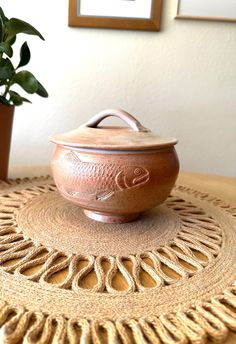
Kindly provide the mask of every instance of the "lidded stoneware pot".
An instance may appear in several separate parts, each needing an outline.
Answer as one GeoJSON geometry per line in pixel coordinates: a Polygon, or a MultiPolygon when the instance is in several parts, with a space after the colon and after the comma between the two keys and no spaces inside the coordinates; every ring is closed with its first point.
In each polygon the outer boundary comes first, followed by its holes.
{"type": "Polygon", "coordinates": [[[64,198],[80,206],[88,217],[98,221],[119,223],[133,221],[143,212],[160,204],[168,197],[175,183],[179,169],[178,158],[174,146],[178,141],[174,138],[163,138],[146,128],[130,114],[122,110],[106,110],[94,116],[85,124],[73,131],[51,137],[51,141],[56,144],[52,157],[51,168],[55,182],[59,191],[64,198]],[[118,117],[126,123],[127,127],[107,126],[101,126],[100,122],[108,116],[118,117]]]}

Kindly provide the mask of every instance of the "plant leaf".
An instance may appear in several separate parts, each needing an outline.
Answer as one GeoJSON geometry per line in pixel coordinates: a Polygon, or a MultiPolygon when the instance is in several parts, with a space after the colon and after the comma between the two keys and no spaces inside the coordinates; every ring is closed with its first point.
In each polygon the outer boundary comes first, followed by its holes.
{"type": "Polygon", "coordinates": [[[18,106],[22,104],[23,102],[23,100],[22,100],[20,95],[17,93],[13,91],[9,91],[10,97],[10,101],[14,103],[13,104],[18,106]]]}
{"type": "Polygon", "coordinates": [[[22,67],[26,65],[27,65],[30,60],[31,55],[30,50],[27,44],[27,42],[24,42],[21,48],[20,53],[20,61],[17,67],[17,68],[22,67]]]}
{"type": "Polygon", "coordinates": [[[9,46],[11,45],[5,42],[1,42],[3,43],[0,43],[0,53],[4,53],[10,57],[12,57],[13,53],[13,50],[11,46],[9,46]]]}
{"type": "Polygon", "coordinates": [[[24,103],[25,102],[33,104],[32,103],[32,102],[26,98],[25,97],[21,97],[24,103]]]}
{"type": "Polygon", "coordinates": [[[3,24],[7,24],[5,23],[9,20],[8,19],[5,15],[1,7],[0,8],[0,19],[2,20],[3,24]]]}
{"type": "Polygon", "coordinates": [[[4,39],[5,32],[5,28],[4,28],[7,21],[8,21],[8,17],[7,19],[1,7],[0,8],[0,41],[1,43],[4,39]]]}
{"type": "Polygon", "coordinates": [[[36,92],[38,88],[38,84],[37,80],[34,76],[33,74],[28,71],[21,71],[17,73],[16,73],[12,79],[11,84],[11,85],[16,83],[17,84],[21,86],[26,92],[32,94],[36,92]]]}
{"type": "Polygon", "coordinates": [[[4,32],[4,27],[0,16],[0,42],[4,41],[3,40],[4,32]]]}
{"type": "Polygon", "coordinates": [[[20,96],[17,92],[13,91],[9,91],[10,97],[10,101],[13,102],[14,105],[18,106],[23,104],[23,102],[25,102],[32,103],[27,99],[25,98],[20,96]]]}
{"type": "Polygon", "coordinates": [[[0,86],[6,85],[7,83],[7,81],[5,80],[1,80],[0,82],[0,86]]]}
{"type": "Polygon", "coordinates": [[[11,46],[15,43],[16,39],[16,36],[15,36],[10,40],[8,42],[11,46]]]}
{"type": "Polygon", "coordinates": [[[31,35],[35,35],[39,37],[43,40],[45,40],[44,39],[40,32],[33,27],[33,26],[26,22],[16,18],[12,18],[6,23],[7,33],[7,37],[6,41],[8,42],[15,36],[20,33],[23,33],[31,35]]]}
{"type": "Polygon", "coordinates": [[[2,58],[0,61],[0,79],[2,80],[11,79],[15,73],[14,68],[10,60],[7,57],[6,59],[2,58]]]}
{"type": "Polygon", "coordinates": [[[0,95],[0,103],[6,105],[10,105],[10,102],[4,97],[0,95]]]}
{"type": "Polygon", "coordinates": [[[38,81],[37,80],[38,84],[38,88],[36,92],[36,94],[37,94],[42,97],[46,98],[48,97],[48,93],[42,84],[38,81]]]}

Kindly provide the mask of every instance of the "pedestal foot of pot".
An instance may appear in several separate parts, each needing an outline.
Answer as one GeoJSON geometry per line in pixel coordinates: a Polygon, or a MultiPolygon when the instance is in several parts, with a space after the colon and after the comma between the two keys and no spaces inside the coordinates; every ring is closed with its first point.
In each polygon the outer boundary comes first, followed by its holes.
{"type": "Polygon", "coordinates": [[[127,214],[117,214],[102,213],[89,210],[85,209],[84,212],[87,217],[96,221],[106,223],[124,223],[134,221],[140,214],[141,213],[127,214]]]}

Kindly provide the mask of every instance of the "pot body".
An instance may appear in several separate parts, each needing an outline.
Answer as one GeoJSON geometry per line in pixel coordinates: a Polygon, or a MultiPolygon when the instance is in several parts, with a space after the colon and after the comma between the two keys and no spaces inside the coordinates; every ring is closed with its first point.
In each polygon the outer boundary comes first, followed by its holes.
{"type": "Polygon", "coordinates": [[[10,150],[11,142],[12,128],[14,115],[14,111],[15,107],[13,106],[8,106],[1,104],[0,105],[0,179],[2,180],[6,180],[8,175],[8,169],[10,150]]]}
{"type": "Polygon", "coordinates": [[[62,196],[83,208],[87,216],[96,220],[104,222],[127,222],[133,220],[141,213],[156,206],[164,201],[170,193],[173,187],[177,177],[179,169],[179,164],[177,155],[173,146],[161,149],[144,151],[115,151],[75,148],[71,148],[66,146],[56,145],[52,158],[51,167],[55,182],[62,196]]]}

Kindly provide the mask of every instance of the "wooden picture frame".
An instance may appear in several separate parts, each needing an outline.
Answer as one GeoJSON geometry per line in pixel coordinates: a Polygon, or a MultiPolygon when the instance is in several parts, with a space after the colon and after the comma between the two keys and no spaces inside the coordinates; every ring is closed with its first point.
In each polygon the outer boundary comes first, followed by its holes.
{"type": "MultiPolygon", "coordinates": [[[[118,29],[131,30],[138,30],[157,31],[160,29],[161,15],[161,10],[162,0],[150,0],[151,2],[150,16],[149,18],[120,16],[109,16],[80,14],[79,12],[81,4],[81,1],[87,1],[85,0],[69,0],[69,18],[68,25],[72,27],[79,27],[102,28],[118,29]]],[[[130,6],[134,0],[120,0],[122,2],[122,6],[124,6],[124,1],[130,6]]],[[[107,1],[105,0],[101,0],[102,2],[107,1]]],[[[146,0],[143,0],[145,5],[146,0]]],[[[118,0],[112,0],[117,2],[118,0]]],[[[136,0],[140,2],[141,0],[136,0]]]]}
{"type": "Polygon", "coordinates": [[[213,21],[232,22],[236,22],[236,0],[223,0],[219,1],[215,0],[178,0],[177,12],[176,19],[185,19],[204,20],[213,21]]]}

